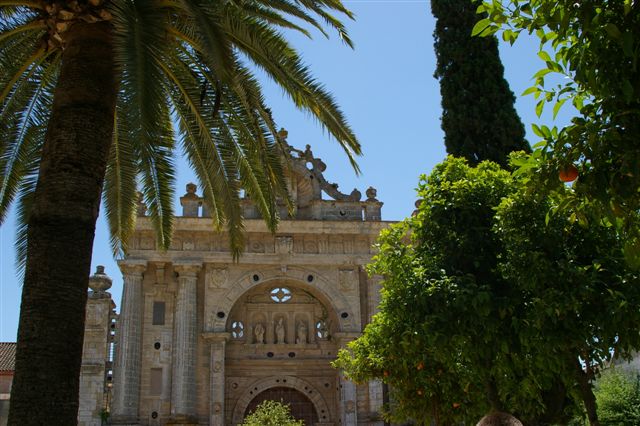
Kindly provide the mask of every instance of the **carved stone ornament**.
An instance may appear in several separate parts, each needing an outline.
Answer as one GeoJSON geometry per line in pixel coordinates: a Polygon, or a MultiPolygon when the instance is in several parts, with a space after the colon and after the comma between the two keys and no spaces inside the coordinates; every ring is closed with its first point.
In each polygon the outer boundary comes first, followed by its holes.
{"type": "Polygon", "coordinates": [[[275,250],[277,254],[289,254],[293,253],[293,237],[289,236],[276,236],[275,239],[275,250]]]}
{"type": "Polygon", "coordinates": [[[216,373],[221,371],[222,365],[220,361],[216,361],[214,364],[213,369],[214,373],[215,371],[216,373]]]}
{"type": "Polygon", "coordinates": [[[306,171],[311,174],[320,187],[324,192],[335,200],[348,201],[361,201],[362,194],[356,188],[349,194],[342,193],[338,189],[338,184],[328,182],[324,177],[323,173],[326,169],[326,165],[320,158],[315,158],[311,150],[310,145],[306,145],[305,152],[290,146],[283,140],[287,151],[293,161],[293,166],[300,166],[300,169],[306,171]]]}
{"type": "Polygon", "coordinates": [[[348,400],[345,405],[345,409],[347,413],[353,413],[355,410],[355,402],[352,400],[348,400]]]}
{"type": "Polygon", "coordinates": [[[107,290],[112,286],[112,279],[106,275],[104,266],[100,265],[96,267],[96,271],[89,279],[89,287],[96,293],[103,293],[107,290]]]}
{"type": "Polygon", "coordinates": [[[356,273],[353,269],[344,269],[339,271],[339,276],[338,281],[340,291],[350,291],[354,289],[357,278],[356,273]]]}
{"type": "Polygon", "coordinates": [[[224,268],[213,268],[207,269],[206,276],[205,280],[206,280],[207,287],[211,289],[222,288],[226,286],[228,278],[228,269],[224,268]]]}

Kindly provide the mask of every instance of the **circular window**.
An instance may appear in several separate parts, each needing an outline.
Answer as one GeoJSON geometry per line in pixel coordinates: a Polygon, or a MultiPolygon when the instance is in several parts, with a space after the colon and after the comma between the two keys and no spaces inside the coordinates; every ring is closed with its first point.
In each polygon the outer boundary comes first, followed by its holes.
{"type": "Polygon", "coordinates": [[[316,336],[321,339],[327,339],[329,335],[329,331],[327,325],[325,321],[321,320],[316,323],[316,336]]]}
{"type": "Polygon", "coordinates": [[[233,321],[231,329],[231,333],[233,338],[242,338],[244,335],[244,326],[242,322],[240,321],[233,321]]]}
{"type": "Polygon", "coordinates": [[[275,302],[280,303],[286,302],[292,298],[291,291],[287,288],[282,287],[278,288],[275,288],[271,290],[270,295],[271,299],[275,302]]]}

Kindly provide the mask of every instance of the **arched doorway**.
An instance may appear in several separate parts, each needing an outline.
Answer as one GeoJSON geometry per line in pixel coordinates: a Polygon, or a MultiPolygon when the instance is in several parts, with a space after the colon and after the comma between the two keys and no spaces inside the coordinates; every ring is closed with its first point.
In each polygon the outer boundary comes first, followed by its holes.
{"type": "Polygon", "coordinates": [[[273,387],[262,392],[252,399],[245,412],[245,417],[253,411],[261,403],[266,400],[270,400],[282,402],[290,406],[291,413],[295,419],[304,421],[304,426],[314,426],[318,421],[318,416],[316,410],[312,401],[301,392],[293,388],[281,387],[273,387]]]}

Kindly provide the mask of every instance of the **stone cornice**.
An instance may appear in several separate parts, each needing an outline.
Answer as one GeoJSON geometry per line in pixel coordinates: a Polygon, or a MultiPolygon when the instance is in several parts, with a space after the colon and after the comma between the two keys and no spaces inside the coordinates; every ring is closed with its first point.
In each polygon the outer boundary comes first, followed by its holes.
{"type": "MultiPolygon", "coordinates": [[[[351,266],[364,265],[369,263],[373,254],[306,254],[300,253],[286,254],[264,253],[242,253],[238,261],[241,265],[274,265],[291,264],[312,266],[331,265],[351,266]]],[[[151,250],[130,250],[130,253],[139,257],[145,257],[151,262],[177,262],[185,259],[185,255],[192,256],[195,262],[195,258],[199,263],[222,264],[233,264],[234,260],[230,252],[193,251],[172,251],[162,252],[151,250]]]]}
{"type": "MultiPolygon", "coordinates": [[[[291,234],[295,233],[306,234],[377,234],[383,229],[396,222],[390,221],[339,221],[317,220],[284,220],[279,223],[276,235],[281,234],[291,234]]],[[[178,233],[182,231],[193,232],[227,232],[226,230],[218,231],[213,227],[211,218],[185,217],[178,217],[175,219],[174,232],[178,233]]],[[[255,232],[266,233],[270,233],[263,220],[253,219],[248,219],[244,221],[245,232],[250,233],[255,232]]],[[[153,227],[148,217],[138,217],[136,225],[136,232],[147,231],[153,231],[153,227]]]]}
{"type": "Polygon", "coordinates": [[[216,343],[225,342],[229,340],[231,336],[231,334],[227,332],[203,332],[205,333],[201,333],[202,338],[206,341],[210,343],[216,343]]]}

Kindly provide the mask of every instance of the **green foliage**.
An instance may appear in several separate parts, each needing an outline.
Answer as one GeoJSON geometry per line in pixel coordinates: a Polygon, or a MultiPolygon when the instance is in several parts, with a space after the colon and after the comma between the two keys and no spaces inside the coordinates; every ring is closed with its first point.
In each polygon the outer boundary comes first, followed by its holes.
{"type": "Polygon", "coordinates": [[[599,0],[574,1],[566,0],[506,0],[485,2],[477,10],[488,16],[476,28],[477,33],[490,34],[502,29],[503,38],[513,43],[523,30],[540,38],[539,58],[544,62],[543,68],[534,75],[535,84],[523,93],[534,95],[537,100],[536,112],[540,115],[546,105],[553,105],[554,116],[568,100],[579,111],[566,128],[539,135],[544,140],[538,147],[542,155],[539,159],[531,159],[528,168],[537,170],[534,186],[558,187],[558,171],[574,163],[580,172],[572,202],[564,206],[569,214],[583,214],[585,209],[593,214],[584,218],[597,223],[603,217],[616,226],[625,242],[625,255],[630,265],[640,269],[640,152],[638,145],[640,135],[640,3],[632,0],[609,1],[599,0]],[[545,81],[551,73],[561,76],[561,83],[549,88],[545,81]]]}
{"type": "MultiPolygon", "coordinates": [[[[634,426],[640,424],[640,374],[636,371],[632,371],[620,370],[616,367],[604,371],[596,381],[594,391],[597,401],[597,409],[599,421],[602,426],[634,426]]],[[[583,416],[574,418],[570,425],[573,426],[585,426],[585,422],[583,416]]]]}
{"type": "Polygon", "coordinates": [[[447,152],[452,155],[465,157],[472,165],[489,159],[506,167],[509,152],[521,150],[531,151],[525,139],[525,131],[514,107],[515,98],[503,76],[504,70],[499,57],[497,42],[494,37],[479,38],[470,36],[472,29],[480,18],[475,12],[480,2],[476,0],[431,0],[431,8],[436,20],[434,35],[437,60],[437,68],[435,76],[440,82],[443,109],[442,124],[447,152]]]}
{"type": "Polygon", "coordinates": [[[397,422],[412,418],[423,424],[435,420],[437,424],[476,421],[491,408],[509,411],[527,423],[566,423],[583,398],[576,385],[610,358],[612,348],[623,357],[640,346],[639,328],[640,282],[638,275],[628,270],[623,260],[620,243],[612,226],[583,227],[561,215],[545,215],[562,200],[527,190],[526,180],[514,177],[494,163],[484,162],[472,169],[464,160],[450,157],[420,183],[418,191],[421,202],[417,214],[383,232],[370,272],[384,276],[380,310],[363,334],[340,353],[335,364],[357,383],[378,377],[388,383],[394,394],[387,415],[397,422]],[[590,364],[586,371],[579,367],[581,358],[590,364]]]}
{"type": "Polygon", "coordinates": [[[257,406],[255,410],[244,419],[242,426],[304,426],[304,422],[300,420],[297,420],[291,416],[289,406],[283,403],[270,400],[265,400],[257,406]]]}
{"type": "MultiPolygon", "coordinates": [[[[337,0],[228,2],[210,1],[186,1],[157,4],[148,0],[113,0],[96,6],[83,4],[94,16],[108,16],[119,85],[113,140],[103,191],[105,211],[110,228],[114,253],[125,253],[136,223],[137,188],[142,191],[160,248],[167,248],[171,241],[175,185],[174,160],[179,150],[194,169],[214,226],[228,228],[233,252],[236,256],[243,246],[242,219],[239,200],[241,188],[251,197],[271,230],[277,226],[277,199],[289,201],[284,177],[283,144],[270,111],[264,103],[261,86],[251,69],[260,68],[281,87],[297,107],[310,113],[336,140],[345,151],[357,172],[354,156],[360,154],[359,143],[333,98],[313,77],[297,53],[280,32],[283,27],[309,35],[304,26],[314,27],[326,35],[324,26],[334,29],[348,46],[351,42],[342,23],[332,12],[352,18],[352,14],[337,0]]],[[[0,168],[0,225],[4,219],[12,202],[18,198],[20,227],[18,237],[19,261],[24,261],[25,225],[36,184],[45,135],[62,60],[65,38],[72,33],[78,17],[64,18],[60,25],[69,31],[49,31],[44,21],[52,18],[42,4],[18,0],[0,5],[0,168]]],[[[62,1],[60,16],[71,16],[78,11],[62,1]]]]}
{"type": "Polygon", "coordinates": [[[595,393],[597,398],[599,418],[602,426],[632,426],[640,424],[640,377],[637,372],[633,375],[630,373],[623,372],[612,369],[603,373],[596,383],[595,393]]]}

